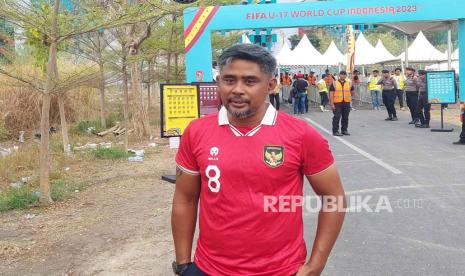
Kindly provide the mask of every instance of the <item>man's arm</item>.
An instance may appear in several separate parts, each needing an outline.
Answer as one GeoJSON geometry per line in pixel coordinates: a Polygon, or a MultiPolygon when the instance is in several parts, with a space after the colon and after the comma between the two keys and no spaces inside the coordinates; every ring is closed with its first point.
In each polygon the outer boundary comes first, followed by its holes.
{"type": "Polygon", "coordinates": [[[310,259],[307,263],[299,269],[297,276],[309,276],[320,275],[324,268],[331,251],[336,241],[341,229],[345,215],[344,211],[346,207],[345,195],[338,172],[334,164],[324,171],[315,175],[307,177],[313,189],[318,196],[322,197],[326,197],[336,200],[322,200],[322,209],[319,214],[316,236],[314,241],[310,259]],[[344,210],[332,210],[330,204],[336,204],[336,206],[342,206],[344,210]]]}
{"type": "Polygon", "coordinates": [[[334,111],[335,108],[334,103],[334,96],[335,88],[333,84],[331,84],[329,90],[330,94],[329,92],[329,97],[330,105],[334,111]]]}
{"type": "Polygon", "coordinates": [[[171,216],[172,231],[175,248],[176,262],[182,264],[191,262],[191,256],[193,240],[196,226],[198,205],[200,193],[200,175],[194,175],[183,172],[180,168],[176,168],[176,185],[172,207],[172,218],[171,216]]]}

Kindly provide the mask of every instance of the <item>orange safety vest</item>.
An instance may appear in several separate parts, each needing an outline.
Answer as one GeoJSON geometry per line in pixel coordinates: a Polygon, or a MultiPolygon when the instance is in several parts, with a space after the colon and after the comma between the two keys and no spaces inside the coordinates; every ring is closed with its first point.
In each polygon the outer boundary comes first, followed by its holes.
{"type": "Polygon", "coordinates": [[[290,85],[291,83],[291,77],[289,76],[285,76],[284,74],[283,79],[283,85],[290,85]]]}
{"type": "Polygon", "coordinates": [[[316,77],[314,76],[308,76],[307,82],[308,81],[310,85],[316,85],[316,77]]]}
{"type": "Polygon", "coordinates": [[[340,81],[336,81],[335,84],[335,90],[333,96],[333,103],[352,102],[351,85],[349,81],[345,81],[343,86],[340,81]]]}

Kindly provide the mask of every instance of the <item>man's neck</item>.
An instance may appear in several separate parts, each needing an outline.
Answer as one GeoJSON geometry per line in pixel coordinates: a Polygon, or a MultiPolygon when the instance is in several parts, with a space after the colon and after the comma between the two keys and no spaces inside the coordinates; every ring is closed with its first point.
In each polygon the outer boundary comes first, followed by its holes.
{"type": "Polygon", "coordinates": [[[270,104],[264,103],[257,111],[254,115],[247,118],[241,119],[235,118],[237,117],[231,116],[228,112],[228,117],[231,125],[235,126],[244,127],[251,126],[255,126],[259,125],[262,121],[265,115],[269,105],[270,104]]]}

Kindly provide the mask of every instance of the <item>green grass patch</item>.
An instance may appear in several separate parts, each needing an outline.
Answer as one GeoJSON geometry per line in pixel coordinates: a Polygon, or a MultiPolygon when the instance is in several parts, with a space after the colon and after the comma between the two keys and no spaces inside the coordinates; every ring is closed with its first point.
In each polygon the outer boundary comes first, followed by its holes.
{"type": "Polygon", "coordinates": [[[91,153],[95,158],[102,159],[116,159],[127,158],[132,155],[123,150],[115,148],[98,148],[96,149],[91,151],[91,153]]]}
{"type": "Polygon", "coordinates": [[[9,133],[7,129],[6,128],[5,124],[1,119],[0,122],[0,141],[3,140],[7,140],[5,139],[9,138],[9,133]]]}
{"type": "Polygon", "coordinates": [[[37,202],[38,198],[36,194],[34,194],[31,190],[26,187],[19,188],[13,188],[1,194],[0,195],[0,211],[12,210],[13,209],[24,209],[37,202]]]}
{"type": "MultiPolygon", "coordinates": [[[[37,194],[29,187],[25,186],[19,188],[11,188],[4,192],[0,194],[0,212],[16,209],[24,209],[37,204],[39,199],[37,194]]],[[[52,199],[55,201],[61,201],[70,198],[77,191],[82,191],[88,186],[84,183],[68,182],[62,179],[52,180],[50,190],[52,199]]]]}
{"type": "Polygon", "coordinates": [[[88,130],[91,129],[93,133],[97,133],[103,131],[103,129],[99,121],[95,121],[83,120],[76,124],[73,129],[72,128],[73,133],[80,134],[84,133],[88,133],[88,130]]]}

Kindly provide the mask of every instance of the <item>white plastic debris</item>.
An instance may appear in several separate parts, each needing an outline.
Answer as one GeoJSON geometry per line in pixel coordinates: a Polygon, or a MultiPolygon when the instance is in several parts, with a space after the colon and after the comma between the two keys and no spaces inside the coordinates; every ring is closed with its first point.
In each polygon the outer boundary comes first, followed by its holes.
{"type": "Polygon", "coordinates": [[[157,144],[155,143],[150,143],[149,142],[148,147],[152,147],[153,148],[157,146],[157,144]]]}
{"type": "Polygon", "coordinates": [[[90,128],[87,128],[86,132],[89,134],[93,134],[91,133],[95,132],[96,128],[94,127],[89,127],[90,128]]]}
{"type": "Polygon", "coordinates": [[[133,162],[140,162],[144,161],[144,157],[142,156],[132,156],[134,157],[130,157],[129,156],[128,161],[133,162]]]}
{"type": "Polygon", "coordinates": [[[24,131],[20,131],[19,134],[19,141],[20,143],[24,143],[25,142],[24,137],[25,132],[24,131]]]}
{"type": "Polygon", "coordinates": [[[101,142],[103,143],[99,143],[99,147],[103,148],[108,149],[112,148],[112,143],[110,142],[105,143],[107,142],[101,142]]]}
{"type": "Polygon", "coordinates": [[[17,189],[21,188],[24,184],[23,182],[16,182],[14,183],[10,183],[10,187],[17,189]]]}
{"type": "Polygon", "coordinates": [[[28,214],[24,217],[27,219],[31,219],[34,218],[38,216],[37,214],[28,214]]]}
{"type": "Polygon", "coordinates": [[[21,182],[24,184],[28,183],[32,178],[33,177],[29,176],[27,177],[23,177],[21,178],[21,182]]]}
{"type": "Polygon", "coordinates": [[[142,156],[142,158],[145,154],[145,152],[142,148],[142,150],[139,150],[129,149],[128,152],[135,154],[137,156],[142,156]]]}

